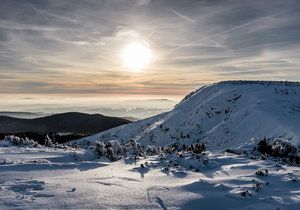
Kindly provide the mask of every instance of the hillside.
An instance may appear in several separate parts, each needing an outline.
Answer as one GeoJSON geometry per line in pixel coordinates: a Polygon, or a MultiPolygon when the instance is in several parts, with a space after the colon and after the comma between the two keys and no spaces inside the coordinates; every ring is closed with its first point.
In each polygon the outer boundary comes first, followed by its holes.
{"type": "MultiPolygon", "coordinates": [[[[289,141],[299,145],[300,89],[299,83],[276,82],[246,82],[233,81],[218,83],[203,87],[187,96],[171,111],[143,120],[120,126],[74,142],[83,147],[78,147],[71,144],[50,144],[41,145],[29,139],[10,136],[0,142],[0,209],[39,209],[43,208],[56,209],[197,209],[253,210],[260,209],[268,210],[281,209],[298,210],[300,202],[300,147],[295,147],[289,141]],[[264,137],[284,137],[250,142],[251,138],[264,137]],[[207,142],[208,148],[203,144],[194,144],[198,141],[207,142]],[[167,145],[176,142],[186,143],[180,144],[167,145]],[[101,140],[112,140],[105,142],[95,142],[101,140]],[[138,141],[126,141],[133,138],[138,141]],[[154,144],[158,147],[145,144],[154,144]]],[[[60,121],[61,115],[46,118],[49,127],[66,129],[63,125],[79,121],[84,122],[82,114],[70,113],[63,115],[64,122],[60,121]]]]}
{"type": "Polygon", "coordinates": [[[39,118],[31,119],[24,119],[16,118],[5,116],[0,116],[0,133],[23,133],[28,132],[43,133],[47,132],[64,133],[72,133],[91,134],[99,132],[121,125],[126,124],[131,122],[125,119],[114,117],[110,117],[98,114],[88,114],[73,112],[58,114],[53,115],[39,118]]]}
{"type": "Polygon", "coordinates": [[[143,144],[166,145],[176,142],[186,143],[189,144],[195,142],[206,142],[210,149],[220,149],[230,147],[238,146],[250,141],[252,138],[273,137],[282,137],[290,140],[294,143],[299,145],[300,139],[300,83],[294,82],[279,82],[249,81],[225,81],[205,86],[185,97],[173,110],[144,120],[140,120],[130,124],[121,126],[83,139],[75,142],[84,145],[86,142],[103,141],[114,139],[124,142],[132,138],[143,144]]]}

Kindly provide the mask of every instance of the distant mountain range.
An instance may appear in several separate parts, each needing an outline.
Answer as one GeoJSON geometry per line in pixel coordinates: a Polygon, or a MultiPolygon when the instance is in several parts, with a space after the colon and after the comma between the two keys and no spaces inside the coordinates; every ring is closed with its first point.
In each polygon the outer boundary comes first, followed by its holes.
{"type": "MultiPolygon", "coordinates": [[[[31,119],[44,117],[53,115],[58,113],[52,112],[54,113],[38,112],[32,112],[14,111],[0,111],[0,116],[6,116],[16,118],[27,119],[31,119]]],[[[115,116],[113,117],[117,117],[131,121],[135,121],[139,120],[139,118],[128,116],[115,116]]],[[[93,112],[91,114],[95,113],[96,110],[93,110],[93,112]]],[[[100,113],[102,112],[97,112],[100,113]]]]}
{"type": "Polygon", "coordinates": [[[0,116],[0,133],[14,133],[12,134],[21,133],[31,132],[38,133],[48,133],[46,132],[55,133],[71,133],[88,134],[92,134],[106,130],[111,128],[130,123],[131,121],[121,118],[114,117],[110,117],[99,114],[89,114],[74,112],[69,112],[67,113],[57,114],[49,116],[31,119],[24,119],[7,116],[0,116]]]}
{"type": "Polygon", "coordinates": [[[7,116],[17,118],[27,119],[31,119],[41,117],[43,117],[51,114],[40,113],[42,112],[40,112],[36,113],[32,112],[13,111],[1,111],[0,114],[0,116],[7,116]]]}

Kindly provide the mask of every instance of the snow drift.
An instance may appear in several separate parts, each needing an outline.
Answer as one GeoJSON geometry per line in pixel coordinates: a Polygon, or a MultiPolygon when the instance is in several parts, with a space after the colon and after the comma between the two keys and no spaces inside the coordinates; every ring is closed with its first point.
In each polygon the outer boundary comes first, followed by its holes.
{"type": "Polygon", "coordinates": [[[280,137],[290,140],[293,144],[300,145],[300,82],[288,82],[244,81],[224,81],[210,85],[205,86],[189,94],[171,111],[146,119],[137,121],[133,123],[114,128],[82,139],[74,142],[83,145],[92,144],[96,141],[106,141],[114,139],[123,142],[133,139],[144,145],[154,145],[163,146],[178,142],[189,144],[196,142],[203,142],[207,143],[208,147],[215,150],[238,146],[248,143],[251,139],[267,137],[273,138],[280,137]]]}

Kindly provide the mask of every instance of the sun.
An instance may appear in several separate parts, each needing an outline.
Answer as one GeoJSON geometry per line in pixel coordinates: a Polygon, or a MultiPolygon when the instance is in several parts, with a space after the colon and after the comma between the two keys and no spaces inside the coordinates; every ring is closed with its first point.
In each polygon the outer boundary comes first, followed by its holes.
{"type": "Polygon", "coordinates": [[[144,42],[133,42],[129,44],[121,51],[121,59],[124,66],[131,69],[135,70],[139,70],[143,69],[148,66],[151,61],[153,57],[152,52],[148,44],[144,42]]]}

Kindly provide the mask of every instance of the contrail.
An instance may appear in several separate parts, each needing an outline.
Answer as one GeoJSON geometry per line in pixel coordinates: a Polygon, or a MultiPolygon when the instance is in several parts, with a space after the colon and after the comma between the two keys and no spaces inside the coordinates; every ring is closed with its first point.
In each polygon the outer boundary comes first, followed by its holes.
{"type": "Polygon", "coordinates": [[[194,23],[196,22],[192,19],[180,13],[173,9],[171,9],[172,12],[185,20],[192,23],[194,23]]]}
{"type": "Polygon", "coordinates": [[[147,35],[146,40],[147,40],[152,37],[152,35],[156,32],[156,28],[154,28],[153,31],[152,31],[147,35]]]}
{"type": "Polygon", "coordinates": [[[40,10],[35,8],[34,6],[30,5],[29,5],[34,11],[42,16],[48,21],[49,21],[49,20],[48,16],[63,20],[74,23],[78,22],[77,21],[73,19],[63,16],[62,16],[55,14],[40,10]]]}
{"type": "Polygon", "coordinates": [[[50,22],[48,17],[43,13],[41,12],[31,5],[29,5],[32,9],[32,10],[38,14],[39,14],[49,22],[50,22]]]}
{"type": "Polygon", "coordinates": [[[215,34],[210,35],[201,39],[188,43],[178,47],[174,48],[167,52],[164,56],[165,56],[173,52],[186,47],[191,46],[200,42],[211,39],[212,38],[226,33],[234,31],[252,24],[256,22],[261,21],[263,19],[271,17],[269,16],[261,18],[260,18],[249,22],[226,30],[215,34]]]}

